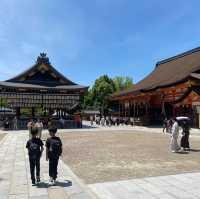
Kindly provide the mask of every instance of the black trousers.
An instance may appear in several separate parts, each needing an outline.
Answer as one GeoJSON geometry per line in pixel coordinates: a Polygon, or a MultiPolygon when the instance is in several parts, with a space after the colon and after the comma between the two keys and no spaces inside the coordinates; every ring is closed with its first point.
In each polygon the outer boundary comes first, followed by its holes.
{"type": "Polygon", "coordinates": [[[189,134],[184,134],[186,135],[182,136],[181,141],[181,147],[186,148],[190,148],[189,139],[189,134]]]}
{"type": "Polygon", "coordinates": [[[59,158],[49,158],[49,176],[52,177],[55,181],[57,177],[57,172],[58,174],[57,170],[59,158]]]}
{"type": "Polygon", "coordinates": [[[34,181],[35,181],[35,169],[36,171],[36,177],[40,177],[40,158],[33,159],[29,157],[30,166],[31,180],[34,181]]]}

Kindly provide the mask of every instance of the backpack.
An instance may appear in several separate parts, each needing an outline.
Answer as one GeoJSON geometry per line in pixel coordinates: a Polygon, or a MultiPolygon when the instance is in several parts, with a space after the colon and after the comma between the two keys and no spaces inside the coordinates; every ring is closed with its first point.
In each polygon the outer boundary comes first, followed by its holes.
{"type": "Polygon", "coordinates": [[[29,156],[32,158],[38,158],[40,155],[40,146],[36,143],[31,140],[30,142],[29,151],[29,156]]]}
{"type": "Polygon", "coordinates": [[[62,146],[60,140],[56,139],[51,139],[50,146],[50,150],[49,148],[50,153],[52,156],[53,157],[57,157],[57,158],[61,155],[62,151],[62,146]]]}

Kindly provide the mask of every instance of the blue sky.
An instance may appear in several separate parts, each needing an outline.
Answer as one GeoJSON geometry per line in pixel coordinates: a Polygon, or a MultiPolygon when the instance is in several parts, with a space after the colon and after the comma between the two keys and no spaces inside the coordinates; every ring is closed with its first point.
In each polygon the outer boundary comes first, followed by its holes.
{"type": "Polygon", "coordinates": [[[29,0],[1,0],[0,9],[0,80],[5,80],[19,73],[34,64],[35,61],[40,52],[46,52],[48,55],[52,64],[61,72],[75,82],[86,85],[91,85],[97,77],[103,74],[107,74],[112,77],[120,75],[127,76],[131,76],[136,83],[153,70],[156,62],[169,57],[193,48],[200,46],[200,0],[169,0],[167,1],[155,0],[65,0],[49,1],[51,0],[41,0],[37,1],[29,0]]]}

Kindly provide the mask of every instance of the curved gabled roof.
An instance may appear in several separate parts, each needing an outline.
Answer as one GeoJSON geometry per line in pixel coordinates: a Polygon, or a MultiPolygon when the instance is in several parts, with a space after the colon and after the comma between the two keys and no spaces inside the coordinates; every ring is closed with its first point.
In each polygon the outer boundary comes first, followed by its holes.
{"type": "Polygon", "coordinates": [[[79,85],[70,80],[64,76],[59,72],[50,64],[49,59],[46,55],[45,53],[40,53],[40,55],[37,59],[36,64],[31,67],[25,71],[14,77],[4,82],[1,82],[1,85],[8,86],[13,86],[15,85],[21,87],[46,87],[67,88],[84,88],[84,86],[79,85]]]}
{"type": "Polygon", "coordinates": [[[191,74],[195,72],[200,71],[200,47],[194,49],[178,55],[165,60],[161,61],[157,63],[155,68],[149,75],[129,89],[118,93],[114,94],[114,96],[121,96],[132,93],[146,91],[154,90],[155,89],[170,86],[179,83],[186,80],[191,74]]]}
{"type": "Polygon", "coordinates": [[[0,82],[0,86],[4,87],[13,88],[17,87],[18,88],[42,89],[60,90],[86,90],[89,88],[84,86],[76,84],[64,76],[59,72],[50,64],[49,59],[46,55],[45,53],[41,53],[38,57],[35,65],[34,65],[25,71],[18,75],[6,81],[2,82],[0,82]]]}
{"type": "MultiPolygon", "coordinates": [[[[40,63],[37,63],[25,71],[14,77],[8,80],[5,81],[8,82],[22,82],[26,83],[25,82],[29,83],[31,81],[25,80],[23,81],[22,79],[32,73],[32,72],[37,70],[43,63],[39,64],[40,63]]],[[[53,67],[52,65],[48,64],[43,64],[48,68],[49,72],[50,72],[54,74],[61,79],[63,83],[61,84],[66,85],[75,85],[77,84],[73,82],[64,76],[53,67]]],[[[45,82],[45,79],[44,80],[45,82]]]]}
{"type": "Polygon", "coordinates": [[[50,86],[52,87],[46,86],[33,84],[27,83],[29,84],[17,82],[13,83],[15,82],[1,82],[0,80],[0,86],[6,87],[9,88],[17,88],[15,87],[25,89],[25,88],[34,89],[40,89],[61,90],[59,89],[68,90],[73,90],[86,89],[89,88],[81,85],[60,85],[50,86]]]}

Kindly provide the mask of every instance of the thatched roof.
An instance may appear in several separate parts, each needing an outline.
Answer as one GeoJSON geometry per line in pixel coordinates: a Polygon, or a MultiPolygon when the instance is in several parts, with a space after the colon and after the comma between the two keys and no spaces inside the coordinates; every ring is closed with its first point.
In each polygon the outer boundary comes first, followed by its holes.
{"type": "Polygon", "coordinates": [[[112,96],[121,96],[126,95],[131,93],[136,94],[142,92],[158,89],[159,88],[171,86],[185,81],[190,77],[196,78],[200,79],[199,71],[200,73],[200,47],[194,49],[178,55],[165,60],[161,61],[157,63],[155,68],[149,75],[129,89],[115,94],[112,96]]]}

